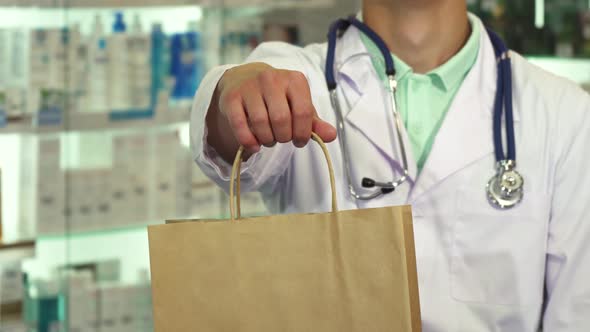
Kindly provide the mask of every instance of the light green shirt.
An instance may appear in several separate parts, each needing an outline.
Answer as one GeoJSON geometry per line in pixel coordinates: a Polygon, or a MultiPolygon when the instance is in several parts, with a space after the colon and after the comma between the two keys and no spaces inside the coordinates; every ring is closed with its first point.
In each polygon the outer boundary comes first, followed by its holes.
{"type": "MultiPolygon", "coordinates": [[[[473,66],[478,55],[480,40],[480,26],[470,18],[472,32],[465,46],[454,56],[444,64],[426,74],[417,74],[405,63],[396,56],[392,54],[396,71],[396,77],[398,84],[396,95],[398,109],[403,119],[417,164],[418,170],[421,171],[432,148],[437,133],[449,108],[464,79],[473,66]]],[[[367,37],[361,33],[361,38],[365,46],[371,55],[373,64],[378,75],[387,84],[384,61],[378,47],[367,37]]]]}

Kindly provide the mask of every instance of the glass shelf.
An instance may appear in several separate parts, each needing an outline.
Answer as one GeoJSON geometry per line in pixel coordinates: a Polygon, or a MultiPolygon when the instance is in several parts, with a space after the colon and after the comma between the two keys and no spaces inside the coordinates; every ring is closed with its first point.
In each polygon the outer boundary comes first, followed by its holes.
{"type": "Polygon", "coordinates": [[[181,107],[169,109],[158,109],[152,114],[151,110],[135,116],[131,113],[124,114],[118,118],[116,113],[70,113],[65,119],[61,119],[60,124],[35,125],[33,117],[30,115],[21,116],[18,120],[8,120],[5,126],[0,126],[0,134],[12,134],[16,133],[31,134],[54,133],[69,131],[83,132],[88,131],[97,131],[104,130],[108,131],[124,129],[137,129],[159,127],[173,125],[179,125],[188,122],[190,111],[188,107],[181,107]]]}
{"type": "Polygon", "coordinates": [[[35,254],[35,241],[24,241],[26,242],[21,242],[5,244],[6,243],[0,243],[0,265],[5,262],[12,262],[21,261],[25,259],[33,257],[35,254]]]}
{"type": "Polygon", "coordinates": [[[152,7],[159,7],[163,6],[170,7],[198,5],[205,7],[211,7],[216,6],[228,8],[253,7],[296,8],[312,8],[322,6],[332,5],[334,0],[283,0],[279,1],[273,0],[258,0],[254,1],[238,0],[169,0],[165,1],[159,0],[0,0],[0,7],[28,7],[51,8],[64,8],[68,9],[75,8],[130,8],[137,7],[141,8],[152,7]]]}

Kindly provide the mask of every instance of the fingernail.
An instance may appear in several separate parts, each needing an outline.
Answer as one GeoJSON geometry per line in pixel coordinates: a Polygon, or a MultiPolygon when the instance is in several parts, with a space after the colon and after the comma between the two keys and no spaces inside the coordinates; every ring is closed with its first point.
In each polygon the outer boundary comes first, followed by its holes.
{"type": "Polygon", "coordinates": [[[303,144],[301,144],[303,143],[298,141],[293,141],[293,145],[297,148],[301,148],[305,145],[303,144]]]}

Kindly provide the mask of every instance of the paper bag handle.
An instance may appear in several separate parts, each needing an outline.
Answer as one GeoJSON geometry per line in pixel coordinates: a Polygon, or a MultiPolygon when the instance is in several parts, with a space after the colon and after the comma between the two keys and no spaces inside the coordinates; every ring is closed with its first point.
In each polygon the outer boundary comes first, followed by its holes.
{"type": "MultiPolygon", "coordinates": [[[[238,150],[232,168],[230,183],[230,206],[231,222],[241,218],[240,193],[240,187],[242,155],[244,151],[243,145],[238,150]],[[234,193],[234,184],[235,188],[236,193],[234,193]]],[[[312,132],[312,139],[320,145],[326,160],[328,167],[332,198],[332,212],[337,212],[338,210],[336,193],[335,178],[332,164],[327,147],[321,138],[316,134],[312,132]]]]}

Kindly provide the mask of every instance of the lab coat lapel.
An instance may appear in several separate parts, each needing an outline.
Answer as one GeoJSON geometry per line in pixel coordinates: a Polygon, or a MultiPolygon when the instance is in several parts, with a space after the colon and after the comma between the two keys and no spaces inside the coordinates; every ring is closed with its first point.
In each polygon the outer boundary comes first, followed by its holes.
{"type": "MultiPolygon", "coordinates": [[[[391,105],[389,93],[378,77],[372,64],[370,56],[360,39],[359,32],[356,28],[350,27],[338,45],[345,45],[337,55],[338,60],[336,64],[341,84],[341,94],[346,103],[342,103],[343,111],[346,123],[358,131],[378,150],[379,154],[386,157],[399,176],[403,170],[395,126],[395,120],[391,111],[391,105]]],[[[405,145],[409,167],[410,182],[415,179],[417,171],[416,166],[411,149],[406,148],[411,146],[406,132],[403,128],[402,137],[405,145]]]]}
{"type": "MultiPolygon", "coordinates": [[[[472,69],[467,75],[448,112],[437,135],[430,154],[418,179],[414,189],[410,195],[410,203],[414,201],[453,174],[463,169],[474,162],[494,152],[492,123],[497,77],[497,66],[492,44],[489,40],[487,33],[482,33],[479,55],[472,69]]],[[[515,108],[514,117],[515,123],[519,120],[518,112],[515,108]]],[[[490,177],[494,170],[494,164],[490,163],[490,177]]],[[[482,179],[482,186],[485,186],[486,179],[482,179]]],[[[481,32],[485,32],[483,25],[481,32]]]]}

